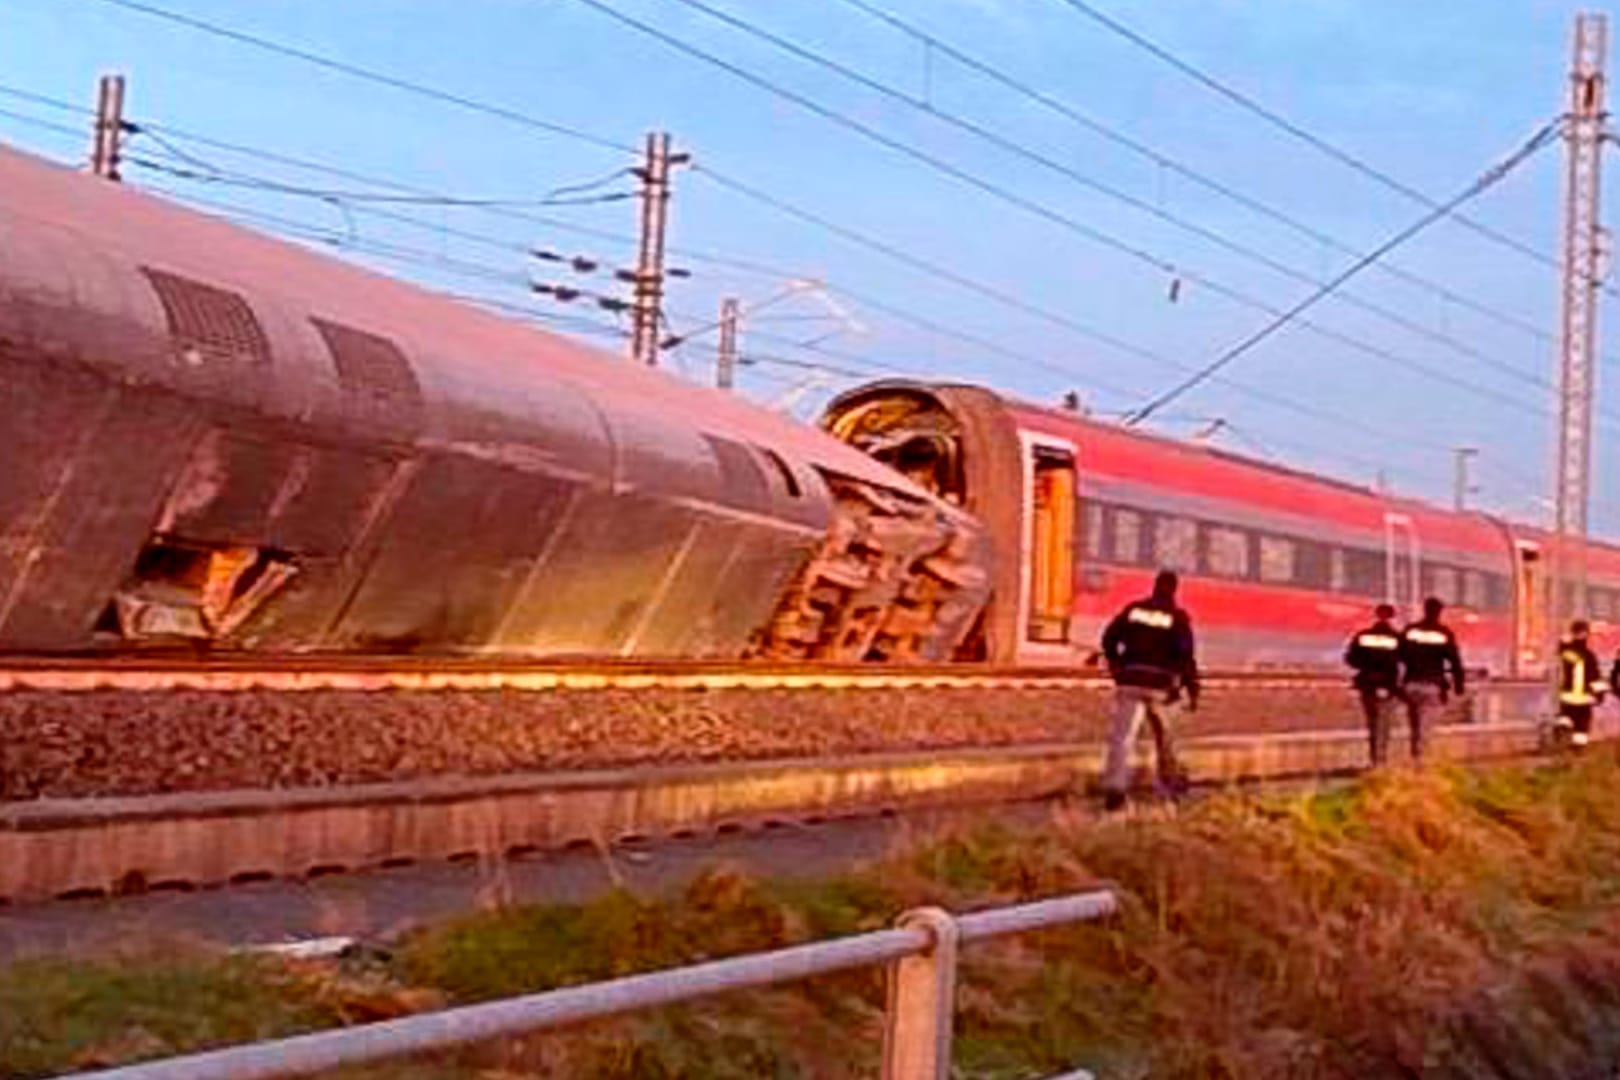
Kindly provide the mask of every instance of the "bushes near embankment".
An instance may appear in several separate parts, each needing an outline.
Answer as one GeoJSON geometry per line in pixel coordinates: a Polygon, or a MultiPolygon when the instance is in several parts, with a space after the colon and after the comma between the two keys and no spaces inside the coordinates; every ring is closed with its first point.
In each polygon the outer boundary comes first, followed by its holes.
{"type": "MultiPolygon", "coordinates": [[[[874,866],[812,885],[750,880],[722,869],[703,875],[680,895],[656,900],[615,893],[585,905],[500,909],[411,934],[383,958],[337,967],[191,953],[112,960],[31,962],[0,973],[0,1077],[12,1078],[524,992],[887,925],[899,910],[926,902],[963,910],[1074,891],[1111,878],[1126,901],[1118,919],[970,947],[959,994],[958,1075],[1013,1079],[1084,1066],[1105,1077],[1615,1076],[1620,1053],[1620,759],[1607,749],[1575,763],[1387,775],[1311,793],[1213,797],[1180,812],[1103,823],[1059,810],[1043,829],[995,825],[916,840],[874,866]]],[[[661,1011],[363,1076],[433,1077],[852,1077],[873,1075],[880,1033],[881,973],[870,971],[661,1011]]]]}

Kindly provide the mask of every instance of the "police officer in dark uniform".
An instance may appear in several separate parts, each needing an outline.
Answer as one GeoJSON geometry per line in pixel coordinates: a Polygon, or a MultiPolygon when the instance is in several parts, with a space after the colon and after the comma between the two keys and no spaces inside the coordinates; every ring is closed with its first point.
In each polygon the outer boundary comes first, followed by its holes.
{"type": "Polygon", "coordinates": [[[1569,637],[1560,644],[1559,714],[1554,728],[1558,736],[1567,738],[1569,745],[1578,750],[1589,744],[1594,707],[1602,701],[1609,685],[1603,680],[1599,661],[1589,646],[1590,626],[1585,620],[1578,620],[1572,623],[1569,637]]]}
{"type": "Polygon", "coordinates": [[[1425,600],[1423,618],[1403,629],[1398,656],[1403,669],[1402,694],[1406,702],[1411,738],[1411,755],[1414,762],[1422,761],[1429,726],[1433,717],[1446,702],[1451,691],[1461,696],[1465,691],[1465,676],[1455,635],[1441,620],[1445,604],[1435,596],[1425,600]]]}
{"type": "Polygon", "coordinates": [[[1374,622],[1351,638],[1345,654],[1345,661],[1354,671],[1353,684],[1358,693],[1368,728],[1371,765],[1377,768],[1387,762],[1391,723],[1391,709],[1400,689],[1400,659],[1401,635],[1392,623],[1395,613],[1394,607],[1386,603],[1376,606],[1374,622]]]}
{"type": "Polygon", "coordinates": [[[1116,684],[1115,707],[1110,729],[1103,783],[1106,809],[1117,810],[1125,804],[1130,775],[1130,756],[1144,715],[1153,730],[1159,783],[1173,794],[1181,794],[1186,785],[1175,756],[1173,722],[1183,694],[1188,710],[1196,710],[1199,687],[1193,632],[1188,614],[1175,603],[1178,577],[1169,570],[1158,573],[1151,596],[1126,606],[1108,625],[1102,639],[1102,653],[1116,684]]]}

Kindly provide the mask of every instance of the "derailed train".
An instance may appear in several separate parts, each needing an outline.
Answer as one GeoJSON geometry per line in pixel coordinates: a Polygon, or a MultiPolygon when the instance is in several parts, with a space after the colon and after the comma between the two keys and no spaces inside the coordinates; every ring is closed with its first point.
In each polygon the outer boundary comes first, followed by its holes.
{"type": "MultiPolygon", "coordinates": [[[[890,383],[859,389],[832,403],[821,431],[380,275],[7,149],[0,152],[0,653],[52,653],[193,645],[204,650],[622,657],[758,657],[784,661],[971,661],[1076,664],[1089,658],[1101,622],[1164,564],[1184,572],[1210,665],[1225,668],[1333,666],[1344,637],[1378,597],[1411,604],[1428,591],[1452,598],[1473,664],[1526,675],[1543,665],[1546,535],[1486,516],[1454,513],[960,386],[890,383]]],[[[1589,559],[1599,631],[1620,620],[1620,550],[1594,546],[1589,559]]]]}
{"type": "Polygon", "coordinates": [[[723,657],[773,650],[828,658],[947,659],[986,600],[988,554],[981,529],[963,512],[832,437],[716,392],[705,391],[416,288],[121,187],[0,148],[0,652],[46,652],[185,643],[236,650],[723,657]]]}

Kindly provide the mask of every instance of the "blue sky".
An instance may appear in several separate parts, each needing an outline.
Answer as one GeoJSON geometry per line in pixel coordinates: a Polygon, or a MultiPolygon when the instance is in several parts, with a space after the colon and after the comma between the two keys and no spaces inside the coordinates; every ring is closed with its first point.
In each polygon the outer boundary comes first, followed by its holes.
{"type": "MultiPolygon", "coordinates": [[[[671,261],[694,272],[671,289],[674,328],[702,327],[725,294],[759,304],[796,276],[829,283],[829,303],[804,293],[766,308],[744,325],[745,393],[807,410],[853,377],[767,361],[951,376],[1050,401],[1073,388],[1099,411],[1136,406],[1266,321],[1262,306],[1285,307],[1336,270],[1349,258],[1014,94],[840,0],[703,0],[1055,161],[1066,173],[1041,166],[739,33],[676,0],[602,1],[1107,238],[1103,244],[869,141],[641,34],[576,0],[153,1],[165,7],[628,144],[662,126],[700,165],[676,177],[671,261]],[[1012,296],[1023,310],[950,284],[740,196],[711,177],[738,179],[887,245],[1012,296]],[[768,264],[776,273],[747,272],[685,254],[691,251],[768,264]],[[1174,275],[1117,250],[1122,244],[1183,271],[1174,275]],[[935,333],[892,312],[915,313],[949,330],[935,333]]],[[[1159,429],[1185,435],[1220,417],[1220,444],[1366,483],[1382,468],[1396,490],[1449,499],[1452,445],[1479,445],[1480,502],[1519,517],[1539,517],[1550,457],[1552,344],[1558,310],[1557,273],[1451,224],[1440,224],[1391,260],[1425,285],[1372,269],[1347,290],[1378,313],[1334,299],[1272,339],[1163,414],[1159,429]]],[[[628,164],[624,155],[277,57],[94,0],[5,0],[0,6],[0,109],[75,129],[72,134],[0,114],[0,138],[65,160],[83,157],[82,117],[5,95],[4,87],[89,105],[99,71],[128,73],[129,117],[469,198],[535,199],[557,187],[601,178],[628,164]]],[[[1137,0],[1094,0],[1099,8],[1333,142],[1437,198],[1456,192],[1562,108],[1573,5],[1532,0],[1137,0]]],[[[1421,208],[1265,125],[1055,0],[868,0],[1143,145],[1356,249],[1368,249],[1421,214],[1421,208]]],[[[522,283],[562,277],[520,253],[528,245],[626,262],[636,207],[623,201],[544,209],[548,224],[466,208],[390,206],[390,219],[317,199],[201,182],[131,165],[129,181],[262,216],[374,265],[496,303],[545,307],[522,283]]],[[[1471,215],[1546,252],[1557,254],[1562,156],[1554,146],[1469,207],[1471,215]]],[[[376,188],[174,138],[168,148],[137,136],[130,155],[185,168],[174,148],[230,175],[349,192],[376,188]]],[[[1612,536],[1620,527],[1605,451],[1620,429],[1620,359],[1601,364],[1594,519],[1612,536]]],[[[696,336],[670,363],[696,380],[710,378],[713,337],[696,336]]],[[[621,177],[593,190],[626,190],[621,177]]]]}

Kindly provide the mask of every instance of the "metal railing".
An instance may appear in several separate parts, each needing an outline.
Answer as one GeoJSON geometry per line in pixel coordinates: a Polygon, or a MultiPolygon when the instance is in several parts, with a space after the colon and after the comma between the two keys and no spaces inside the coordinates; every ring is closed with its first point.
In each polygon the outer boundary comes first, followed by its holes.
{"type": "Polygon", "coordinates": [[[454,1048],[731,991],[793,981],[878,964],[890,964],[883,1053],[883,1080],[945,1080],[949,1077],[958,950],[964,943],[1105,917],[1118,909],[1112,892],[1099,891],[958,916],[935,907],[908,910],[891,929],[359,1026],[332,1030],[73,1076],[75,1080],[274,1080],[454,1048]]]}

